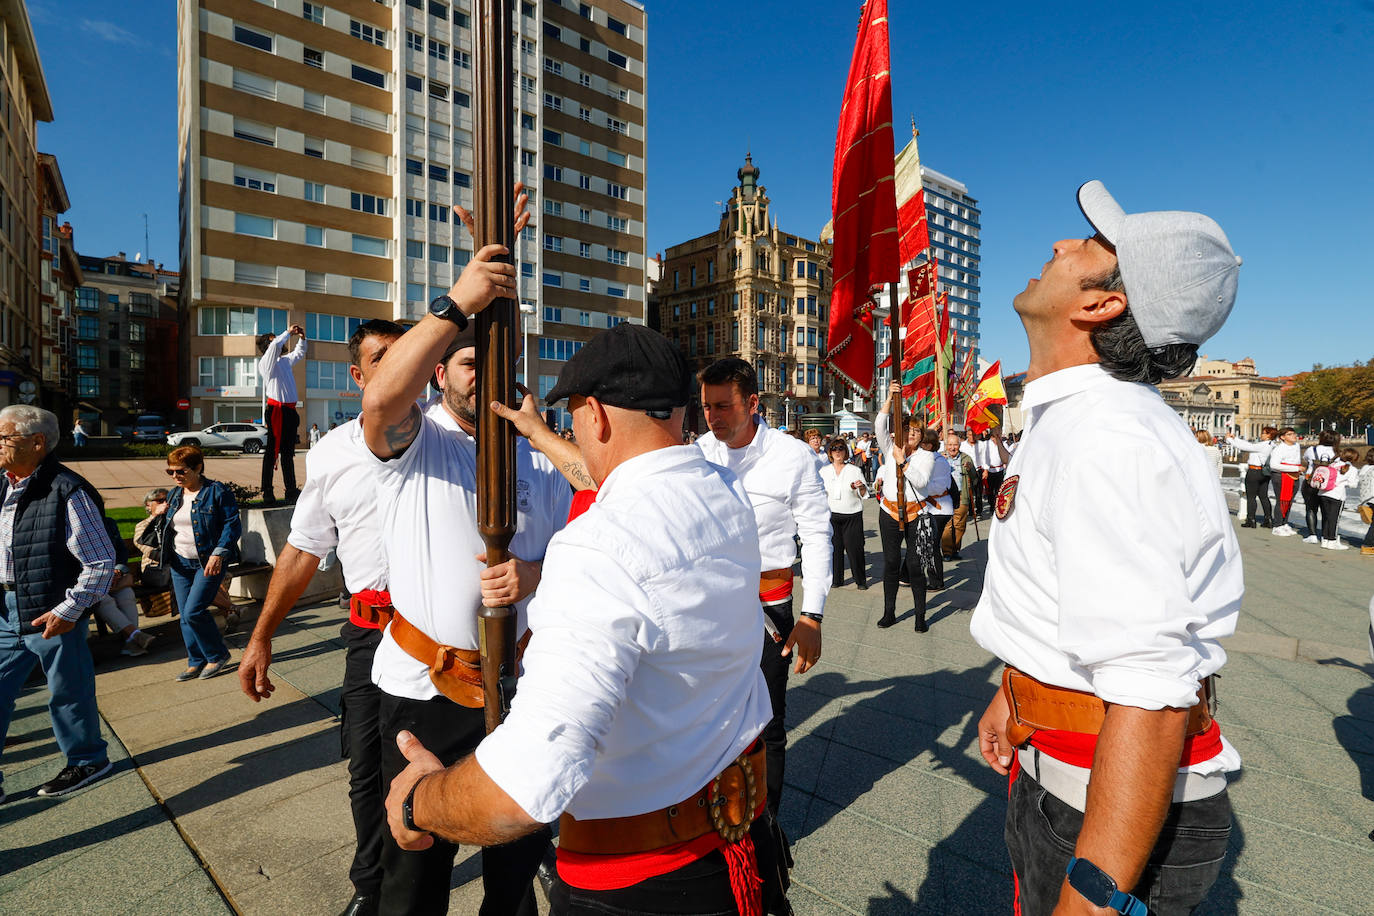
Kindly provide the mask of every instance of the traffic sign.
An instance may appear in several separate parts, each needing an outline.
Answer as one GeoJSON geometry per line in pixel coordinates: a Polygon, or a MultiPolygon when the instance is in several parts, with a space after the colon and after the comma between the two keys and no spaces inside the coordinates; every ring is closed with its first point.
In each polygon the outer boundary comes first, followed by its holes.
{"type": "Polygon", "coordinates": [[[181,410],[188,410],[190,407],[190,401],[187,399],[179,399],[176,404],[176,409],[181,410]]]}

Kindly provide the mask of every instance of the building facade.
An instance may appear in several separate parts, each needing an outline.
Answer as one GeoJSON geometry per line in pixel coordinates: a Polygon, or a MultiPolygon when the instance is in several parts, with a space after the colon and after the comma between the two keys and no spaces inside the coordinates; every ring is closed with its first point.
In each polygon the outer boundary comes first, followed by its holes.
{"type": "MultiPolygon", "coordinates": [[[[310,340],[308,356],[297,369],[305,429],[315,422],[323,428],[357,414],[361,396],[347,373],[346,339],[361,322],[377,316],[409,323],[422,318],[429,300],[448,290],[474,249],[451,207],[473,208],[473,32],[470,0],[328,0],[320,3],[259,0],[180,0],[178,42],[182,297],[190,323],[187,349],[192,423],[256,419],[261,415],[254,335],[301,324],[310,340]]],[[[644,318],[645,15],[642,6],[623,0],[572,1],[518,4],[517,176],[529,188],[533,221],[517,243],[522,311],[530,342],[526,375],[540,394],[548,392],[563,363],[600,329],[644,318]]]]}
{"type": "Polygon", "coordinates": [[[27,391],[21,381],[20,401],[32,397],[34,402],[54,412],[64,425],[74,420],[74,374],[75,326],[73,311],[75,292],[83,277],[74,244],[71,223],[58,223],[60,216],[70,208],[70,202],[55,155],[40,153],[38,158],[41,220],[41,239],[39,339],[36,392],[27,391]]]}
{"type": "MultiPolygon", "coordinates": [[[[831,283],[831,246],[780,230],[770,215],[770,200],[748,155],[715,231],[666,249],[651,311],[656,311],[660,330],[683,350],[694,371],[724,356],[739,357],[755,367],[759,379],[761,411],[771,425],[810,425],[807,415],[825,416],[832,412],[831,394],[841,397],[837,380],[824,364],[831,283]]],[[[689,430],[706,430],[696,395],[685,420],[689,430]]]]}
{"type": "Polygon", "coordinates": [[[173,428],[185,428],[186,417],[175,408],[185,386],[179,370],[179,345],[178,274],[159,265],[132,262],[121,252],[106,258],[79,256],[82,279],[75,292],[75,384],[76,410],[91,435],[114,435],[124,432],[139,414],[158,414],[173,428]]]}
{"type": "Polygon", "coordinates": [[[42,343],[42,293],[45,262],[50,266],[51,256],[43,257],[42,204],[36,136],[36,122],[53,121],[52,107],[27,10],[22,0],[0,0],[0,406],[27,401],[38,403],[40,398],[42,343]]]}
{"type": "Polygon", "coordinates": [[[1190,378],[1163,382],[1158,387],[1165,403],[1175,411],[1189,428],[1196,430],[1205,430],[1215,436],[1223,436],[1235,430],[1237,413],[1235,405],[1228,400],[1217,397],[1218,392],[1214,390],[1210,379],[1190,378]]]}
{"type": "MultiPolygon", "coordinates": [[[[971,354],[975,360],[980,357],[980,259],[981,210],[962,182],[922,165],[922,180],[931,250],[938,262],[938,292],[948,293],[951,332],[955,339],[955,356],[958,366],[971,354]]],[[[877,359],[880,364],[891,353],[890,336],[885,330],[890,308],[887,296],[882,296],[874,313],[879,331],[877,339],[877,359]]],[[[856,401],[857,409],[876,409],[886,397],[886,391],[894,376],[890,367],[877,370],[874,398],[856,401]]],[[[904,302],[909,294],[907,270],[926,262],[924,255],[903,266],[898,287],[898,300],[904,302]]]]}
{"type": "MultiPolygon", "coordinates": [[[[1250,440],[1258,439],[1264,426],[1282,427],[1289,424],[1284,420],[1284,406],[1282,394],[1286,379],[1259,376],[1254,360],[1248,357],[1236,362],[1209,359],[1204,353],[1197,362],[1190,377],[1177,382],[1205,380],[1214,400],[1227,402],[1235,409],[1234,429],[1236,434],[1250,440]]],[[[1166,381],[1161,387],[1174,384],[1166,381]]]]}

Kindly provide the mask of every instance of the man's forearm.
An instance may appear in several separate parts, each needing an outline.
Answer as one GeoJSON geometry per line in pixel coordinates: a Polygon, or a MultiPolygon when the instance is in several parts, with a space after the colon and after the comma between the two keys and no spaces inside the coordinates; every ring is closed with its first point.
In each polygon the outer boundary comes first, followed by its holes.
{"type": "Polygon", "coordinates": [[[489,846],[507,843],[533,832],[542,825],[535,821],[488,776],[474,756],[470,755],[452,766],[424,778],[416,788],[413,805],[416,826],[450,842],[489,846]]]}
{"type": "Polygon", "coordinates": [[[1121,890],[1130,890],[1137,883],[1156,842],[1170,805],[1185,736],[1188,709],[1146,710],[1134,707],[1109,704],[1097,745],[1083,823],[1074,854],[1088,859],[1115,879],[1121,890]]]}
{"type": "Polygon", "coordinates": [[[449,321],[427,314],[421,321],[394,342],[366,386],[362,399],[364,435],[369,448],[380,457],[389,457],[398,453],[413,439],[416,426],[409,418],[416,412],[415,403],[430,379],[446,348],[457,332],[457,326],[449,321]],[[398,438],[395,431],[408,432],[408,436],[398,438]]]}
{"type": "Polygon", "coordinates": [[[318,566],[319,558],[309,553],[287,544],[279,556],[269,584],[268,593],[251,637],[250,641],[264,640],[270,642],[280,624],[298,601],[311,580],[318,566]]]}
{"type": "Polygon", "coordinates": [[[548,458],[558,469],[575,490],[596,489],[596,484],[586,469],[580,449],[576,444],[563,438],[541,423],[543,432],[536,431],[529,439],[531,446],[548,458]]]}

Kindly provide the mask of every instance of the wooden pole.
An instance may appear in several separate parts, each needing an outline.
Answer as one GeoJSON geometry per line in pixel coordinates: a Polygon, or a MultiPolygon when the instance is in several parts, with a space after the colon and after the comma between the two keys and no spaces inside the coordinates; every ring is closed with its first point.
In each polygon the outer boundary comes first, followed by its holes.
{"type": "MultiPolygon", "coordinates": [[[[512,4],[506,0],[476,0],[473,19],[474,64],[475,244],[478,249],[488,244],[501,244],[514,253],[513,197],[514,169],[513,163],[512,82],[514,78],[512,4]]],[[[515,299],[499,298],[476,317],[476,413],[477,505],[479,530],[485,545],[488,568],[506,562],[516,527],[515,488],[515,431],[512,425],[496,417],[488,407],[494,399],[507,403],[515,393],[514,380],[517,311],[515,299]]],[[[516,680],[516,614],[513,606],[490,608],[483,606],[479,611],[480,659],[485,701],[485,725],[488,733],[499,725],[509,707],[516,680]]],[[[511,254],[501,259],[513,263],[511,254]]]]}
{"type": "MultiPolygon", "coordinates": [[[[899,384],[899,390],[891,397],[890,408],[894,450],[899,443],[905,449],[907,436],[905,419],[900,388],[902,380],[902,343],[899,337],[898,328],[904,326],[904,314],[897,297],[898,283],[889,283],[889,320],[893,373],[893,379],[899,384]]],[[[897,492],[896,501],[898,509],[897,523],[900,531],[905,529],[906,501],[903,467],[899,465],[894,468],[897,492]]]]}

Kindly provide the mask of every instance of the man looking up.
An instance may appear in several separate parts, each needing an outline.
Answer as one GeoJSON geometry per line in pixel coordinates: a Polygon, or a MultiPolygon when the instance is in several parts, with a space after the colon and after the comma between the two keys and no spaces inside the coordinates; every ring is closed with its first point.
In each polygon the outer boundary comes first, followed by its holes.
{"type": "Polygon", "coordinates": [[[276,504],[273,488],[275,462],[280,458],[286,503],[293,503],[299,495],[295,477],[294,456],[299,424],[294,366],[306,356],[306,340],[304,328],[294,324],[279,335],[262,334],[257,339],[259,353],[258,372],[265,389],[266,409],[264,424],[267,428],[267,444],[262,458],[261,486],[264,505],[271,506],[276,504]],[[293,335],[300,337],[297,345],[284,355],[283,350],[293,335]]]}
{"type": "MultiPolygon", "coordinates": [[[[379,711],[380,694],[371,678],[373,659],[390,604],[377,504],[377,471],[362,434],[361,424],[355,418],[328,432],[308,454],[306,482],[292,516],[289,540],[277,559],[263,609],[239,665],[238,674],[244,692],[256,702],[270,697],[275,688],[268,676],[272,636],[308,586],[322,558],[333,548],[337,553],[351,598],[350,616],[339,632],[347,648],[341,698],[341,724],[344,752],[349,761],[349,795],[357,841],[349,877],[355,892],[344,916],[366,916],[377,911],[382,876],[380,860],[383,834],[379,826],[384,820],[379,711]]],[[[406,329],[382,318],[362,323],[348,341],[351,377],[363,391],[390,346],[406,329]]]]}
{"type": "Polygon", "coordinates": [[[795,671],[800,675],[817,663],[821,653],[821,625],[832,576],[828,501],[814,452],[806,444],[763,424],[758,414],[758,385],[754,368],[743,360],[728,356],[699,372],[700,398],[710,430],[696,442],[709,461],[735,472],[749,495],[758,528],[762,566],[759,593],[765,616],[761,663],[774,714],[763,735],[767,749],[767,774],[770,808],[776,818],[783,784],[786,742],[785,713],[789,655],[795,653],[795,671]],[[793,565],[796,536],[800,536],[804,601],[799,619],[793,615],[793,565]]]}
{"type": "MultiPolygon", "coordinates": [[[[997,773],[1011,773],[1006,836],[1025,916],[1111,912],[1168,916],[1192,912],[1220,871],[1231,822],[1226,775],[1241,763],[1209,714],[1209,680],[1226,659],[1218,640],[1234,632],[1243,591],[1240,554],[1218,478],[1190,431],[1151,385],[1186,373],[1201,344],[1220,328],[1233,306],[1239,262],[1218,224],[1201,214],[1182,212],[1125,213],[1099,181],[1078,190],[1078,204],[1093,229],[1089,237],[1056,242],[1051,259],[1013,302],[1027,333],[1031,355],[1023,401],[1027,417],[1023,440],[1009,461],[1009,476],[996,494],[984,590],[970,626],[975,640],[1008,663],[1002,687],[979,722],[980,751],[997,773]]],[[[1000,462],[1008,460],[996,435],[1000,462]]]]}

